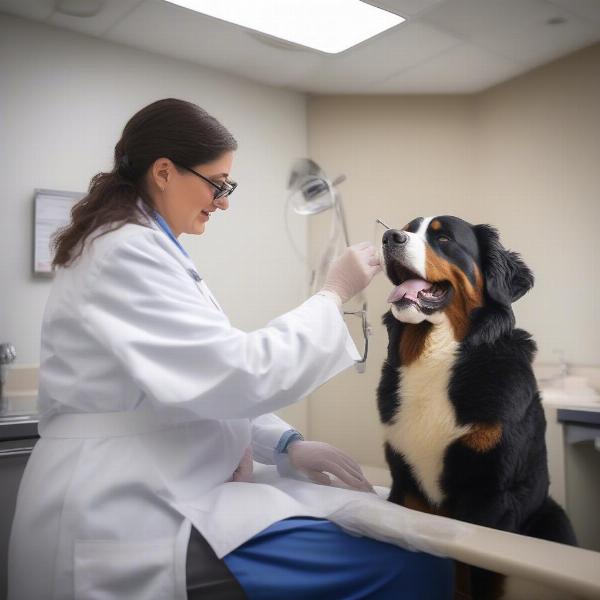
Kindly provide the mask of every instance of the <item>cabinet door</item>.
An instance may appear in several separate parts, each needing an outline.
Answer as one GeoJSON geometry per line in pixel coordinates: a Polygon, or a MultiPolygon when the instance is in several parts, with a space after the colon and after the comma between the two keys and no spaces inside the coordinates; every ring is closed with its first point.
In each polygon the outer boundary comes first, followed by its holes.
{"type": "Polygon", "coordinates": [[[564,444],[564,434],[562,424],[557,421],[557,410],[556,406],[548,403],[543,403],[546,420],[546,441],[550,482],[550,495],[567,511],[566,490],[564,444]]]}
{"type": "Polygon", "coordinates": [[[6,596],[8,545],[10,533],[15,507],[18,489],[25,466],[37,439],[23,439],[23,440],[1,441],[0,446],[0,600],[5,600],[6,596]]]}

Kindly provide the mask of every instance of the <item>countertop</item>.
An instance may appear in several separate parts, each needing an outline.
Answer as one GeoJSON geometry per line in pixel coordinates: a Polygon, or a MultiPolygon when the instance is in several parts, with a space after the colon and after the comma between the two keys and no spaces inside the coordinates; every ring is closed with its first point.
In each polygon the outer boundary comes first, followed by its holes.
{"type": "MultiPolygon", "coordinates": [[[[556,409],[557,421],[566,424],[573,424],[578,423],[590,426],[600,426],[600,395],[589,387],[585,390],[568,390],[551,387],[550,388],[540,387],[543,404],[556,409]]],[[[37,438],[39,417],[36,413],[36,406],[37,394],[35,390],[28,390],[24,391],[16,391],[6,394],[8,401],[8,410],[0,416],[0,441],[27,438],[37,438]]]]}
{"type": "Polygon", "coordinates": [[[600,428],[600,407],[596,409],[590,409],[574,408],[568,407],[570,408],[559,408],[557,412],[557,420],[565,424],[574,424],[583,425],[600,428]]]}
{"type": "Polygon", "coordinates": [[[571,410],[595,412],[600,412],[600,394],[591,388],[567,390],[551,387],[548,388],[540,387],[540,391],[542,399],[544,405],[560,410],[571,410]]]}

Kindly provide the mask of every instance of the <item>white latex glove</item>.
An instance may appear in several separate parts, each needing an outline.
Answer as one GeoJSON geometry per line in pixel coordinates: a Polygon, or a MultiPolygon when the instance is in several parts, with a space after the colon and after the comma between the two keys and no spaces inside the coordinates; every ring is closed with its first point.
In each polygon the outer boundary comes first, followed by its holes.
{"type": "Polygon", "coordinates": [[[245,452],[238,466],[234,472],[231,480],[235,482],[252,482],[253,478],[253,460],[252,451],[251,447],[248,447],[245,452]]]}
{"type": "Polygon", "coordinates": [[[331,485],[331,479],[325,472],[330,473],[352,488],[375,493],[372,486],[366,479],[359,465],[346,453],[325,442],[296,440],[290,443],[287,448],[287,452],[290,464],[297,470],[304,472],[312,481],[326,485],[331,485]]]}
{"type": "Polygon", "coordinates": [[[347,248],[342,255],[332,262],[329,268],[322,291],[332,292],[337,294],[343,304],[367,286],[375,275],[382,270],[379,255],[374,245],[369,242],[362,242],[347,248]]]}

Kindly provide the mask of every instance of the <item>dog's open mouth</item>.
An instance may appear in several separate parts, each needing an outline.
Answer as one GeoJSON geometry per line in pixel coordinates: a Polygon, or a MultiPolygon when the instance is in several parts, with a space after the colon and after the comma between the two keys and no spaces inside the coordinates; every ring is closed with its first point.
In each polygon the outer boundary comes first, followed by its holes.
{"type": "Polygon", "coordinates": [[[450,295],[452,288],[448,281],[430,282],[423,279],[402,265],[395,263],[391,279],[395,286],[387,301],[401,307],[411,304],[415,305],[426,312],[436,311],[446,306],[450,299],[450,295]]]}

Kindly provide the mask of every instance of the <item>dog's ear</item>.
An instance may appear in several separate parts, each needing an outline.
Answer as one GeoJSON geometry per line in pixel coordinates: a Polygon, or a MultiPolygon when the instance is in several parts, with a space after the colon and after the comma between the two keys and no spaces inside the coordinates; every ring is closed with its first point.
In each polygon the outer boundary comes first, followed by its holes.
{"type": "Polygon", "coordinates": [[[474,231],[478,241],[481,262],[487,295],[493,300],[501,305],[508,306],[520,298],[534,286],[534,275],[522,260],[519,254],[505,249],[500,242],[498,231],[491,225],[474,225],[474,231]]]}

